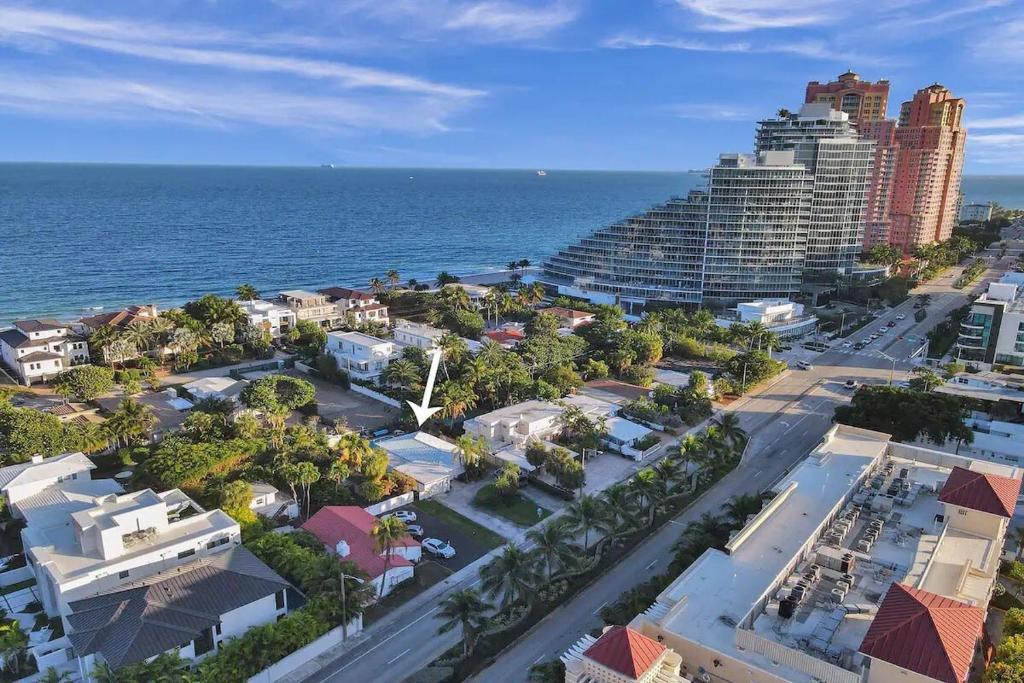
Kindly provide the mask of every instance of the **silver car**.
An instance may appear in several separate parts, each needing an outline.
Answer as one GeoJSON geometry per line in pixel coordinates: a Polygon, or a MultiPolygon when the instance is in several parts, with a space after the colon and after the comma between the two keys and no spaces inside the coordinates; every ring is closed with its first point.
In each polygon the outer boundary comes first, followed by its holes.
{"type": "Polygon", "coordinates": [[[432,555],[448,559],[455,557],[456,553],[455,549],[448,542],[435,538],[427,538],[422,543],[422,547],[432,555]]]}

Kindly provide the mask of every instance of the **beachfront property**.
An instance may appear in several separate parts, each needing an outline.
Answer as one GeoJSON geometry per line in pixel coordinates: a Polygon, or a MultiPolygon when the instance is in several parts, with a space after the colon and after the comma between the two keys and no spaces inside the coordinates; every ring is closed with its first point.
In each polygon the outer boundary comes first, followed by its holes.
{"type": "Polygon", "coordinates": [[[492,288],[486,286],[468,283],[458,282],[456,283],[450,283],[438,288],[425,290],[427,293],[436,294],[447,288],[458,288],[463,290],[466,294],[471,305],[477,309],[482,309],[485,305],[485,298],[492,288]]]}
{"type": "Polygon", "coordinates": [[[594,322],[595,314],[584,311],[554,306],[550,307],[537,309],[537,313],[548,313],[557,317],[562,328],[566,329],[573,330],[580,326],[594,322]]]}
{"type": "Polygon", "coordinates": [[[273,520],[284,518],[291,520],[297,519],[300,513],[299,506],[295,500],[272,485],[262,482],[251,482],[250,487],[252,492],[251,497],[250,508],[259,515],[268,519],[273,520]]]}
{"type": "Polygon", "coordinates": [[[397,585],[414,577],[414,564],[421,559],[421,544],[407,534],[393,545],[390,562],[376,546],[371,532],[379,520],[362,508],[355,506],[324,506],[300,527],[312,534],[323,543],[327,552],[335,555],[341,560],[352,562],[366,574],[378,599],[387,596],[397,585]]]}
{"type": "Polygon", "coordinates": [[[578,407],[590,418],[611,418],[619,411],[618,405],[579,394],[562,399],[557,403],[539,400],[531,400],[508,406],[466,420],[463,426],[466,433],[484,437],[493,446],[499,446],[503,444],[525,445],[530,440],[544,441],[553,436],[561,429],[559,418],[568,406],[578,407]]]}
{"type": "Polygon", "coordinates": [[[815,315],[805,315],[803,304],[793,302],[787,299],[765,299],[755,301],[738,303],[736,307],[728,310],[729,315],[719,316],[716,320],[717,326],[728,329],[733,323],[758,323],[765,326],[769,331],[776,334],[781,339],[793,339],[812,333],[817,329],[818,319],[815,315]]]}
{"type": "MultiPolygon", "coordinates": [[[[425,350],[429,350],[438,347],[441,338],[452,332],[423,323],[417,323],[406,320],[397,320],[392,331],[394,340],[397,344],[403,347],[414,347],[425,350]]],[[[462,338],[470,352],[476,354],[482,347],[482,343],[471,339],[462,338]]]]}
{"type": "MultiPolygon", "coordinates": [[[[87,338],[102,328],[108,326],[119,331],[123,331],[136,324],[150,323],[159,317],[159,312],[156,306],[152,304],[131,305],[119,310],[82,317],[77,321],[70,323],[74,332],[82,337],[87,338]]],[[[146,350],[130,347],[119,346],[116,352],[118,362],[139,358],[146,350]]],[[[169,347],[159,346],[147,352],[158,357],[170,352],[169,347]]],[[[100,353],[104,355],[110,351],[101,348],[100,353]]]]}
{"type": "Polygon", "coordinates": [[[279,293],[278,302],[295,313],[296,321],[310,321],[325,327],[330,327],[336,318],[336,308],[327,295],[303,290],[286,290],[279,293]]]}
{"type": "Polygon", "coordinates": [[[1024,301],[1021,279],[1008,275],[997,282],[990,283],[988,289],[971,304],[969,313],[961,320],[955,354],[958,359],[986,370],[996,363],[1018,366],[1024,366],[1024,301]]]}
{"type": "Polygon", "coordinates": [[[337,362],[338,369],[347,372],[352,378],[369,381],[376,381],[390,362],[399,356],[395,343],[358,332],[328,332],[325,352],[333,356],[337,362]]]}
{"type": "Polygon", "coordinates": [[[654,603],[630,622],[629,627],[679,654],[682,672],[695,680],[737,683],[886,683],[909,680],[966,683],[983,640],[985,615],[996,583],[1003,543],[1021,485],[1021,469],[892,442],[887,434],[836,424],[819,446],[774,487],[762,510],[733,535],[723,551],[710,548],[662,592],[654,603]]]}
{"type": "Polygon", "coordinates": [[[419,500],[450,491],[452,480],[464,472],[464,467],[454,444],[427,433],[419,431],[377,441],[376,445],[388,453],[389,468],[410,477],[415,481],[417,496],[419,500]]]}
{"type": "Polygon", "coordinates": [[[331,287],[318,290],[319,293],[327,296],[329,301],[333,303],[337,314],[334,326],[340,326],[348,319],[357,324],[372,322],[380,323],[385,325],[389,323],[388,309],[386,305],[381,304],[376,294],[360,290],[341,287],[331,287]]]}
{"type": "Polygon", "coordinates": [[[249,325],[266,331],[272,339],[278,339],[282,334],[286,333],[296,324],[298,319],[295,311],[288,307],[277,303],[260,299],[244,301],[238,301],[246,315],[249,325]]]}
{"type": "Polygon", "coordinates": [[[0,330],[0,357],[5,365],[23,385],[29,386],[34,383],[49,381],[68,368],[90,362],[89,350],[87,340],[72,331],[69,325],[52,319],[15,321],[12,328],[0,330]]]}

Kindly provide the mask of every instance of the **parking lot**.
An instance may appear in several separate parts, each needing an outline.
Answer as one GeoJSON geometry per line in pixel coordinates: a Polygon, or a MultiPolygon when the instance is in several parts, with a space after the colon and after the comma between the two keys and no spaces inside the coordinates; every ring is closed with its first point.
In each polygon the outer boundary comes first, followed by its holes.
{"type": "Polygon", "coordinates": [[[500,536],[462,516],[437,502],[428,500],[410,504],[398,509],[415,511],[417,518],[415,523],[423,527],[424,533],[420,541],[430,538],[437,538],[448,542],[456,551],[455,557],[447,559],[433,556],[424,549],[423,554],[424,560],[431,560],[453,572],[470,564],[494,548],[502,544],[503,540],[500,536]]]}
{"type": "Polygon", "coordinates": [[[311,382],[316,389],[316,399],[320,416],[326,420],[336,420],[342,417],[351,429],[360,429],[375,430],[390,423],[399,414],[397,409],[318,378],[296,371],[291,371],[287,373],[311,382]]]}

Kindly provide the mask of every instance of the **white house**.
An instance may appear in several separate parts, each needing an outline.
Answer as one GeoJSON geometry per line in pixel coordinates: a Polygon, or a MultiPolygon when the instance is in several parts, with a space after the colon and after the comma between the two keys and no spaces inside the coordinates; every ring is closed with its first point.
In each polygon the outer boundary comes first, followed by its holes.
{"type": "Polygon", "coordinates": [[[238,302],[245,312],[250,325],[266,331],[271,337],[276,339],[293,327],[297,322],[296,313],[291,308],[271,302],[259,299],[238,302]]]}
{"type": "Polygon", "coordinates": [[[86,456],[79,451],[45,458],[41,456],[33,456],[30,461],[0,468],[0,491],[5,503],[15,518],[25,518],[18,508],[18,503],[41,492],[49,487],[66,482],[91,480],[91,471],[97,466],[86,456]]]}
{"type": "Polygon", "coordinates": [[[290,519],[296,519],[299,515],[299,507],[296,501],[273,486],[262,482],[251,482],[252,498],[249,507],[259,515],[271,519],[282,517],[290,519]]]}
{"type": "Polygon", "coordinates": [[[230,377],[204,377],[182,386],[195,400],[213,399],[237,401],[238,397],[249,383],[242,380],[235,380],[230,377]]]}
{"type": "Polygon", "coordinates": [[[376,381],[390,362],[398,356],[394,342],[381,339],[357,332],[329,332],[325,351],[336,358],[339,370],[343,370],[354,378],[371,381],[376,381]]]}
{"type": "Polygon", "coordinates": [[[395,544],[390,559],[377,550],[371,532],[379,520],[358,506],[327,506],[322,508],[302,525],[302,529],[311,533],[323,543],[328,552],[336,554],[339,558],[353,563],[366,573],[374,587],[377,597],[385,597],[397,585],[414,577],[414,564],[421,559],[421,544],[410,536],[406,536],[395,544]]]}
{"type": "Polygon", "coordinates": [[[424,432],[415,432],[379,441],[377,445],[388,453],[390,468],[414,479],[419,498],[426,498],[450,490],[452,480],[464,471],[463,464],[457,454],[454,444],[424,432]]]}
{"type": "MultiPolygon", "coordinates": [[[[449,331],[421,323],[417,323],[405,320],[397,320],[393,331],[394,340],[398,344],[406,347],[410,346],[426,350],[432,349],[438,346],[441,338],[450,332],[449,331]]],[[[461,338],[471,353],[475,354],[483,347],[479,341],[465,338],[461,338]]]]}
{"type": "Polygon", "coordinates": [[[297,321],[309,320],[325,327],[329,326],[335,318],[336,308],[326,295],[302,290],[288,290],[280,292],[279,301],[295,313],[297,321]]]}
{"type": "Polygon", "coordinates": [[[557,317],[562,328],[571,330],[590,323],[595,319],[595,314],[589,312],[555,306],[551,307],[538,309],[536,313],[548,313],[557,317]]]}
{"type": "Polygon", "coordinates": [[[468,420],[464,424],[464,428],[467,433],[484,437],[493,444],[506,443],[521,445],[532,439],[545,440],[554,435],[560,430],[559,418],[567,405],[575,406],[584,412],[589,418],[609,418],[615,415],[619,408],[617,405],[582,395],[578,395],[561,399],[561,404],[538,400],[532,400],[501,408],[468,420]]]}
{"type": "Polygon", "coordinates": [[[47,613],[52,616],[69,614],[71,602],[112,590],[223,550],[223,546],[240,543],[240,526],[221,510],[206,511],[177,489],[159,493],[147,489],[122,495],[114,494],[96,496],[80,488],[84,482],[63,482],[19,501],[18,507],[27,524],[21,533],[27,561],[37,580],[39,597],[47,613]]]}
{"type": "Polygon", "coordinates": [[[5,365],[13,371],[24,385],[50,380],[69,367],[89,363],[89,351],[87,341],[73,333],[67,324],[48,319],[15,321],[13,328],[0,331],[0,354],[5,365]]]}
{"type": "Polygon", "coordinates": [[[81,660],[76,668],[90,672],[99,660],[114,668],[143,662],[163,653],[176,651],[185,660],[198,661],[254,627],[275,622],[288,612],[289,584],[242,545],[221,547],[211,556],[161,571],[141,580],[130,581],[116,588],[70,602],[70,610],[63,618],[66,633],[75,654],[81,660]]]}
{"type": "Polygon", "coordinates": [[[387,306],[380,303],[377,295],[370,292],[342,287],[331,287],[318,290],[318,293],[325,295],[335,305],[337,317],[335,323],[342,323],[348,315],[357,323],[375,322],[387,325],[389,321],[387,306]]]}
{"type": "Polygon", "coordinates": [[[816,316],[804,314],[804,305],[781,298],[764,299],[740,303],[735,307],[733,316],[715,319],[719,327],[728,328],[734,323],[760,323],[781,338],[795,338],[811,333],[816,329],[818,320],[816,316]]]}

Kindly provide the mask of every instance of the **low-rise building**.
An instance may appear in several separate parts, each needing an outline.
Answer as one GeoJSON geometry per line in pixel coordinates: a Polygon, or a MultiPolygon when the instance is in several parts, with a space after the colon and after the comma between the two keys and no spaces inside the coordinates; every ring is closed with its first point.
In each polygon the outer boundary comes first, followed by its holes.
{"type": "Polygon", "coordinates": [[[587,634],[560,658],[565,666],[565,683],[633,683],[640,681],[647,683],[690,683],[690,679],[680,673],[681,657],[659,642],[627,626],[606,626],[600,638],[587,634]]]}
{"type": "Polygon", "coordinates": [[[101,313],[83,317],[76,322],[72,324],[74,330],[82,335],[88,336],[106,325],[121,330],[125,329],[137,321],[150,322],[159,317],[159,312],[156,306],[152,304],[132,305],[120,310],[101,313]]]}
{"type": "Polygon", "coordinates": [[[318,290],[320,294],[326,295],[335,306],[337,315],[335,325],[341,325],[348,319],[357,324],[371,322],[381,323],[385,325],[389,324],[388,307],[380,303],[378,296],[371,292],[341,287],[332,287],[318,290]]]}
{"type": "Polygon", "coordinates": [[[18,506],[22,500],[32,497],[50,487],[66,482],[91,480],[91,471],[97,467],[83,452],[73,452],[49,457],[33,456],[29,461],[0,468],[0,493],[3,497],[4,505],[16,519],[25,519],[18,506]]]}
{"type": "Polygon", "coordinates": [[[338,369],[346,372],[353,378],[369,381],[376,381],[391,361],[399,356],[394,342],[381,339],[357,332],[330,332],[327,336],[325,352],[336,358],[338,369]]]}
{"type": "Polygon", "coordinates": [[[550,307],[537,309],[537,313],[548,313],[557,317],[562,328],[573,330],[580,326],[591,323],[595,318],[595,314],[585,311],[576,310],[563,307],[554,306],[550,307]]]}
{"type": "Polygon", "coordinates": [[[1022,481],[1020,469],[893,442],[887,434],[837,424],[814,451],[771,490],[772,498],[721,550],[709,548],[628,625],[680,655],[682,672],[696,680],[741,683],[885,683],[910,680],[965,683],[983,633],[984,617],[997,580],[1001,549],[1022,481]]]}
{"type": "Polygon", "coordinates": [[[292,497],[285,494],[272,485],[262,482],[254,482],[250,484],[252,494],[250,508],[258,514],[272,520],[283,518],[293,520],[299,517],[299,507],[297,503],[292,497]]]}
{"type": "Polygon", "coordinates": [[[532,400],[501,408],[465,421],[464,426],[466,433],[484,437],[493,445],[504,443],[522,445],[531,440],[545,440],[554,435],[561,429],[559,418],[567,405],[573,405],[581,409],[590,418],[609,418],[616,414],[619,408],[617,405],[582,395],[563,398],[559,403],[536,400],[532,400]]]}
{"type": "MultiPolygon", "coordinates": [[[[151,442],[156,443],[162,440],[166,436],[179,430],[192,409],[193,405],[191,401],[179,397],[175,389],[169,388],[155,392],[145,392],[134,397],[140,403],[148,408],[156,419],[147,436],[151,442]]],[[[105,413],[112,414],[116,411],[123,397],[119,396],[100,397],[95,401],[105,413]]]]}
{"type": "Polygon", "coordinates": [[[246,315],[249,325],[265,331],[275,340],[294,327],[298,319],[295,311],[286,306],[260,299],[244,301],[238,301],[246,315]]]}
{"type": "Polygon", "coordinates": [[[279,299],[280,303],[294,312],[297,321],[310,321],[325,327],[330,327],[336,318],[336,308],[327,295],[303,290],[289,290],[280,292],[279,299]]]}
{"type": "MultiPolygon", "coordinates": [[[[393,336],[396,343],[404,347],[414,347],[425,350],[429,350],[439,346],[441,338],[450,333],[449,331],[426,324],[413,322],[406,320],[397,320],[393,330],[393,336]]],[[[474,340],[462,338],[469,351],[475,354],[482,348],[482,344],[474,340]]]]}
{"type": "Polygon", "coordinates": [[[991,220],[994,206],[990,203],[970,203],[962,205],[959,215],[959,220],[965,222],[983,222],[991,220]]]}
{"type": "Polygon", "coordinates": [[[70,603],[70,612],[64,616],[65,630],[76,656],[81,659],[79,671],[91,671],[99,660],[115,669],[145,661],[169,651],[196,663],[254,627],[275,622],[288,613],[289,584],[244,547],[231,545],[212,555],[152,575],[70,603]]]}
{"type": "Polygon", "coordinates": [[[0,331],[0,358],[25,386],[51,380],[69,367],[88,363],[90,358],[88,344],[84,338],[74,333],[69,325],[52,319],[15,321],[14,327],[0,331]]]}
{"type": "Polygon", "coordinates": [[[327,506],[322,508],[302,525],[302,529],[311,533],[324,544],[327,551],[337,555],[340,559],[352,562],[367,574],[378,597],[385,597],[399,584],[414,577],[414,564],[421,559],[421,544],[408,535],[396,542],[389,558],[377,549],[372,534],[378,519],[361,508],[354,506],[327,506]]]}
{"type": "Polygon", "coordinates": [[[737,304],[731,311],[733,316],[716,318],[716,322],[720,327],[727,328],[736,323],[759,323],[783,339],[790,339],[813,333],[817,327],[818,319],[812,315],[804,315],[804,308],[802,304],[793,302],[787,299],[764,299],[737,304]]]}
{"type": "Polygon", "coordinates": [[[936,392],[963,397],[985,402],[990,408],[995,404],[1001,402],[1010,406],[1015,405],[1017,413],[1021,414],[1021,408],[1024,403],[1024,377],[1017,375],[1012,375],[987,371],[973,373],[967,372],[959,373],[948,379],[941,385],[935,388],[936,392]]]}
{"type": "Polygon", "coordinates": [[[507,324],[500,328],[488,331],[484,333],[484,338],[492,341],[507,349],[514,349],[526,336],[525,331],[521,325],[507,324]]]}
{"type": "Polygon", "coordinates": [[[464,467],[454,444],[424,432],[419,431],[378,441],[376,445],[388,453],[390,468],[415,480],[417,494],[420,499],[427,498],[450,490],[452,480],[464,472],[464,467]]]}
{"type": "Polygon", "coordinates": [[[183,385],[183,389],[197,401],[209,399],[237,402],[241,393],[249,383],[243,380],[236,380],[230,377],[204,377],[183,385]]]}

